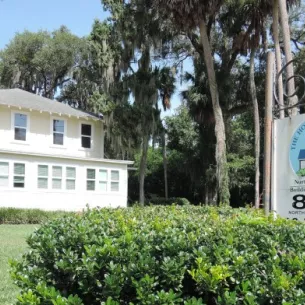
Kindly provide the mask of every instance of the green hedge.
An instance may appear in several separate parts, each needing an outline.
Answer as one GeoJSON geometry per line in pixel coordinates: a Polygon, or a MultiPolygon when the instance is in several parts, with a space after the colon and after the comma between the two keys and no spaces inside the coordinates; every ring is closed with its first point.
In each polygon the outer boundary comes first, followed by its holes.
{"type": "Polygon", "coordinates": [[[277,304],[290,305],[305,304],[305,226],[301,223],[292,221],[267,219],[252,210],[234,210],[230,208],[159,206],[157,207],[89,211],[82,215],[70,216],[55,220],[41,227],[28,240],[30,249],[20,262],[12,262],[12,277],[22,290],[17,304],[22,305],[80,304],[91,305],[103,304],[112,305],[125,304],[158,305],[192,305],[277,304]]]}
{"type": "Polygon", "coordinates": [[[52,219],[56,218],[61,217],[66,214],[67,214],[67,212],[59,211],[45,211],[37,209],[28,209],[6,208],[0,208],[0,224],[39,224],[52,219]]]}
{"type": "Polygon", "coordinates": [[[179,206],[190,205],[190,203],[188,199],[179,197],[175,197],[166,199],[161,197],[158,197],[150,199],[148,201],[149,206],[150,205],[162,205],[166,206],[171,205],[177,205],[179,206]]]}

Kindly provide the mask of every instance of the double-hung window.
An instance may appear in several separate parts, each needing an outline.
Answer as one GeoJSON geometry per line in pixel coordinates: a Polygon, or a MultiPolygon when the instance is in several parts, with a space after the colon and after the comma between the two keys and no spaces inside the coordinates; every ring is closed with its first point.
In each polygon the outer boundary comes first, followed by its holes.
{"type": "Polygon", "coordinates": [[[53,144],[56,145],[64,145],[65,123],[65,120],[53,119],[53,144]]]}
{"type": "Polygon", "coordinates": [[[62,167],[60,166],[52,166],[52,189],[57,189],[55,190],[62,189],[62,167]]]}
{"type": "Polygon", "coordinates": [[[115,192],[119,192],[119,182],[120,178],[119,175],[119,171],[117,170],[111,170],[111,191],[115,192]]]}
{"type": "Polygon", "coordinates": [[[13,182],[14,188],[24,188],[25,186],[25,164],[21,163],[14,163],[14,178],[13,182]]]}
{"type": "Polygon", "coordinates": [[[66,190],[75,190],[76,173],[76,168],[74,167],[66,167],[66,190]]]}
{"type": "Polygon", "coordinates": [[[48,189],[48,180],[49,170],[48,165],[38,165],[38,185],[37,185],[39,189],[48,189]]]}
{"type": "Polygon", "coordinates": [[[108,175],[107,170],[101,169],[99,171],[99,191],[107,191],[107,185],[108,175]]]}
{"type": "Polygon", "coordinates": [[[0,162],[0,187],[8,187],[9,185],[9,163],[7,162],[0,162]]]}
{"type": "Polygon", "coordinates": [[[95,191],[96,170],[94,169],[89,169],[88,167],[87,172],[87,190],[90,191],[95,191]]]}
{"type": "Polygon", "coordinates": [[[81,124],[81,144],[82,148],[85,148],[89,149],[91,148],[92,132],[92,125],[88,124],[81,124]]]}
{"type": "Polygon", "coordinates": [[[28,120],[27,115],[18,113],[15,113],[14,116],[14,139],[18,141],[26,141],[27,135],[28,120]]]}

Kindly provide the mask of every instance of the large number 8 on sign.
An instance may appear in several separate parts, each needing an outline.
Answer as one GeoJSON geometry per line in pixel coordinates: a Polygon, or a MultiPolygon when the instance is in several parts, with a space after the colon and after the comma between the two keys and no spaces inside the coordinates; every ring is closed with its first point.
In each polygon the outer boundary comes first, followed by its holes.
{"type": "Polygon", "coordinates": [[[293,196],[293,198],[294,202],[292,204],[293,208],[298,209],[305,209],[305,195],[298,194],[298,195],[293,196]]]}

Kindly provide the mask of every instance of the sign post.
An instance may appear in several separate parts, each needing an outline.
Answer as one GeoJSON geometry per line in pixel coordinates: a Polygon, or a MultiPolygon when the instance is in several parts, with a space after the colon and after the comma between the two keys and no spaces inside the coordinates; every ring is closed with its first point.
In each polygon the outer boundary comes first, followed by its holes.
{"type": "Polygon", "coordinates": [[[264,154],[264,207],[265,215],[269,215],[271,198],[271,154],[272,132],[272,116],[273,94],[274,67],[274,53],[268,51],[267,60],[267,71],[266,82],[265,105],[265,131],[264,154]]]}

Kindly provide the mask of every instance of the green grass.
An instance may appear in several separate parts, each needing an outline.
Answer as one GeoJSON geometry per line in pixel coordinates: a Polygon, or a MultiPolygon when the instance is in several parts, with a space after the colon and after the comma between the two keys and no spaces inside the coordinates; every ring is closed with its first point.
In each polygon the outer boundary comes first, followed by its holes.
{"type": "Polygon", "coordinates": [[[10,277],[8,260],[11,258],[19,258],[25,251],[27,247],[26,241],[26,237],[30,235],[38,225],[0,225],[0,305],[11,305],[16,301],[16,297],[18,293],[18,289],[13,283],[10,277]]]}

